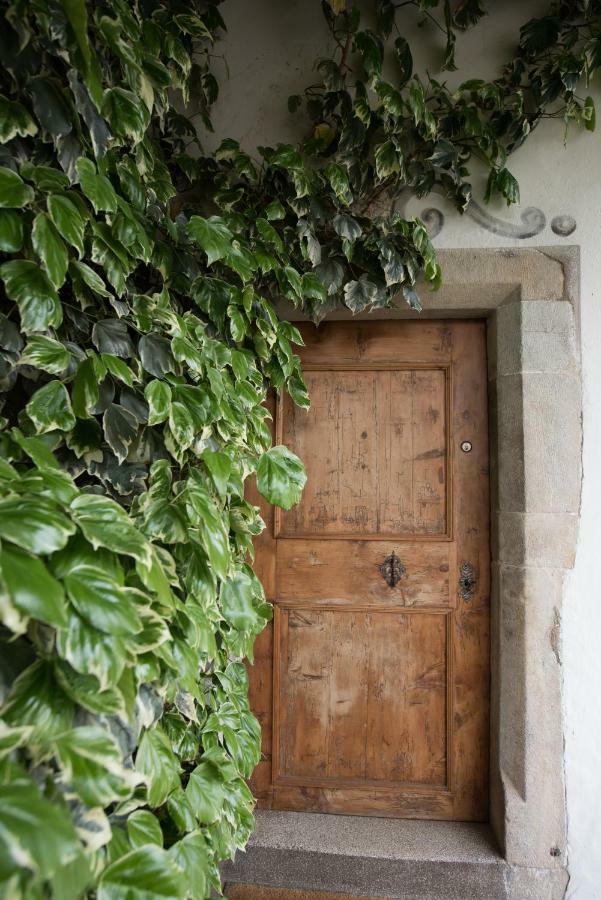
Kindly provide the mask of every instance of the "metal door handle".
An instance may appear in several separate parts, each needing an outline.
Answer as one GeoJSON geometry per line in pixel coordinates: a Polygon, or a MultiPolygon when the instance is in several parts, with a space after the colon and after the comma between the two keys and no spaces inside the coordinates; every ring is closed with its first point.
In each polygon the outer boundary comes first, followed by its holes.
{"type": "Polygon", "coordinates": [[[395,587],[406,573],[406,569],[399,558],[394,551],[392,552],[378,568],[382,576],[391,588],[395,587]]]}
{"type": "Polygon", "coordinates": [[[462,564],[460,571],[459,584],[459,595],[464,602],[469,602],[472,598],[476,589],[476,577],[474,569],[470,562],[464,561],[462,564]]]}

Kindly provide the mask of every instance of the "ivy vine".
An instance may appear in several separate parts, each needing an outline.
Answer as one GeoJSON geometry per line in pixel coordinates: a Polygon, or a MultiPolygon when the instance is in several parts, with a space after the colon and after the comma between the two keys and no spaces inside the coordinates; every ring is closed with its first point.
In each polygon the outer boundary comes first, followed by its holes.
{"type": "Polygon", "coordinates": [[[335,0],[321,4],[337,53],[317,62],[321,81],[289,104],[304,113],[308,134],[300,144],[261,148],[258,162],[229,139],[208,155],[201,144],[219,88],[211,67],[213,46],[225,26],[213,0],[103,0],[2,0],[0,107],[0,611],[2,626],[0,737],[0,896],[15,898],[202,898],[220,889],[218,864],[246,844],[253,826],[253,800],[246,782],[260,756],[260,727],[248,707],[245,659],[272,612],[251,566],[253,538],[264,526],[243,488],[252,475],[265,499],[286,509],[298,501],[305,479],[302,463],[284,447],[271,447],[266,390],[287,391],[300,407],[309,403],[294,346],[302,343],[297,329],[275,316],[274,301],[284,296],[317,321],[341,302],[354,312],[388,305],[397,293],[418,310],[417,278],[435,290],[442,276],[424,225],[386,210],[405,189],[424,195],[437,186],[462,210],[471,198],[470,164],[477,159],[489,168],[488,194],[518,200],[518,185],[506,166],[508,157],[548,115],[595,129],[594,103],[580,94],[601,63],[601,2],[560,2],[522,28],[517,54],[494,83],[471,79],[452,92],[442,82],[414,75],[411,49],[403,35],[404,16],[416,15],[443,35],[443,68],[454,69],[456,33],[475,24],[484,12],[478,1],[378,0],[371,30],[351,3],[335,0]],[[383,75],[387,55],[397,67],[390,80],[383,75]]]}

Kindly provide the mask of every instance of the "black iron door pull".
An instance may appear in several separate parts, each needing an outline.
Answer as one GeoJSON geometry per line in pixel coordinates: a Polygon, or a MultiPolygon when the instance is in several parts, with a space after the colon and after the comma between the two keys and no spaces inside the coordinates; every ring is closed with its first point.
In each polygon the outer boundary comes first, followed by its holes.
{"type": "Polygon", "coordinates": [[[469,562],[465,561],[462,564],[460,571],[459,584],[459,593],[464,602],[469,602],[473,597],[476,587],[476,578],[473,566],[469,562]]]}
{"type": "Polygon", "coordinates": [[[386,558],[382,564],[378,567],[381,574],[387,583],[393,589],[396,585],[406,573],[406,568],[394,551],[393,553],[386,558]]]}

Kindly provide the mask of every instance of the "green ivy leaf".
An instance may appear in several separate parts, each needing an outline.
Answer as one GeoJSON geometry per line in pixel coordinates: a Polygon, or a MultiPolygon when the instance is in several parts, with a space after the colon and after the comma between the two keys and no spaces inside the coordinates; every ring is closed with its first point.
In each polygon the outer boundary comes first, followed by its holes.
{"type": "Polygon", "coordinates": [[[164,849],[153,845],[146,845],[133,850],[120,858],[105,869],[100,878],[97,895],[98,900],[149,900],[149,898],[168,898],[168,900],[179,900],[186,896],[186,882],[182,871],[164,849]]]}
{"type": "Polygon", "coordinates": [[[129,138],[135,145],[142,140],[150,120],[150,112],[144,103],[130,91],[120,87],[114,87],[105,92],[102,108],[102,113],[109,123],[113,133],[124,140],[129,138]]]}
{"type": "Polygon", "coordinates": [[[196,432],[194,421],[191,413],[187,405],[182,402],[177,401],[173,401],[170,406],[169,413],[169,427],[176,441],[177,446],[180,451],[188,449],[192,445],[196,432]]]}
{"type": "Polygon", "coordinates": [[[50,739],[72,727],[74,710],[72,701],[62,692],[56,681],[52,661],[39,659],[24,670],[14,681],[3,709],[3,717],[9,725],[32,726],[32,741],[36,743],[50,739]]]}
{"type": "Polygon", "coordinates": [[[400,78],[401,86],[408,82],[413,72],[413,60],[410,48],[408,42],[403,36],[399,36],[395,41],[395,50],[401,73],[400,78]]]}
{"type": "Polygon", "coordinates": [[[37,133],[38,128],[35,122],[29,113],[21,103],[8,100],[5,96],[0,95],[0,144],[6,144],[14,138],[18,136],[23,138],[32,136],[37,133]]]}
{"type": "Polygon", "coordinates": [[[139,426],[136,417],[128,410],[120,404],[111,403],[104,412],[103,419],[103,427],[105,439],[117,457],[119,462],[123,462],[127,455],[129,447],[137,435],[139,426]]]}
{"type": "Polygon", "coordinates": [[[87,33],[87,14],[85,0],[60,0],[60,4],[71,26],[77,44],[81,53],[84,64],[85,71],[88,72],[91,66],[92,56],[87,33]]]}
{"type": "Polygon", "coordinates": [[[330,163],[326,168],[325,173],[328,180],[337,197],[343,204],[348,205],[353,202],[353,197],[350,186],[348,175],[343,167],[334,163],[330,163]]]}
{"type": "Polygon", "coordinates": [[[248,331],[248,324],[240,307],[230,305],[227,310],[230,332],[233,340],[238,343],[242,342],[248,331]]]}
{"type": "Polygon", "coordinates": [[[76,170],[82,192],[91,202],[95,211],[115,212],[117,208],[117,196],[111,183],[107,177],[98,173],[93,162],[85,157],[77,159],[76,170]]]}
{"type": "Polygon", "coordinates": [[[520,29],[520,43],[526,50],[539,53],[544,51],[556,44],[559,34],[560,20],[558,16],[547,15],[540,18],[533,18],[524,26],[520,29]]]}
{"type": "Polygon", "coordinates": [[[160,378],[175,369],[175,362],[169,340],[166,338],[157,334],[152,333],[141,336],[138,346],[139,353],[142,364],[145,370],[156,377],[160,378]]]}
{"type": "Polygon", "coordinates": [[[232,469],[232,459],[225,453],[212,451],[208,449],[203,451],[202,458],[210,473],[218,493],[223,499],[227,491],[229,479],[232,469]]]}
{"type": "Polygon", "coordinates": [[[21,746],[31,737],[32,729],[30,726],[12,727],[7,726],[4,722],[0,722],[0,759],[4,759],[17,748],[21,746]]]}
{"type": "Polygon", "coordinates": [[[295,170],[302,169],[303,165],[303,159],[298,149],[289,144],[280,144],[270,156],[269,161],[271,165],[290,170],[295,170]]]}
{"type": "Polygon", "coordinates": [[[105,373],[104,364],[94,357],[88,357],[79,364],[73,384],[72,395],[72,406],[75,413],[79,418],[86,418],[91,415],[91,411],[99,400],[99,384],[105,373]]]}
{"type": "Polygon", "coordinates": [[[33,182],[38,189],[42,191],[57,191],[69,186],[69,177],[63,172],[58,169],[51,166],[39,165],[34,165],[27,161],[21,164],[20,171],[21,176],[28,180],[33,182]]]}
{"type": "Polygon", "coordinates": [[[35,554],[49,554],[63,548],[76,529],[58,506],[46,498],[26,495],[22,497],[8,497],[0,500],[0,537],[35,554]]]}
{"type": "Polygon", "coordinates": [[[62,321],[62,309],[55,289],[45,273],[34,262],[19,259],[6,262],[0,266],[0,275],[3,279],[7,296],[18,304],[20,313],[22,330],[26,333],[46,330],[51,327],[58,327],[62,321]]]}
{"type": "Polygon", "coordinates": [[[106,690],[115,686],[121,677],[127,661],[128,647],[124,639],[114,634],[108,635],[96,629],[72,611],[69,617],[69,627],[57,633],[57,649],[61,657],[69,662],[75,670],[83,675],[92,675],[97,678],[101,690],[106,690]]]}
{"type": "Polygon", "coordinates": [[[253,581],[247,573],[240,572],[222,584],[220,595],[221,608],[226,621],[234,628],[240,631],[251,631],[256,628],[260,618],[254,606],[254,597],[255,589],[253,581]]]}
{"type": "Polygon", "coordinates": [[[33,189],[23,181],[17,173],[6,167],[0,165],[0,208],[9,208],[18,209],[22,208],[33,201],[35,196],[33,189]]]}
{"type": "Polygon", "coordinates": [[[70,271],[77,276],[95,293],[99,296],[107,298],[111,297],[111,293],[107,290],[103,281],[97,273],[87,264],[72,260],[70,263],[70,271]]]}
{"type": "MultiPolygon", "coordinates": [[[[109,353],[101,353],[101,359],[107,370],[115,379],[131,387],[134,381],[134,374],[127,364],[123,360],[109,353]]],[[[147,422],[147,412],[141,413],[142,408],[144,404],[140,397],[139,403],[135,403],[134,398],[138,396],[122,388],[121,393],[122,405],[137,418],[138,422],[147,422]]]]}
{"type": "Polygon", "coordinates": [[[160,728],[156,727],[144,732],[140,741],[136,758],[136,770],[147,776],[149,804],[153,807],[159,807],[165,802],[170,793],[180,786],[180,765],[164,732],[160,728]]]}
{"type": "Polygon", "coordinates": [[[28,89],[31,94],[35,116],[46,131],[55,138],[64,137],[72,131],[73,126],[71,116],[71,111],[67,103],[63,90],[57,81],[45,75],[41,75],[28,81],[28,89]]]}
{"type": "Polygon", "coordinates": [[[274,227],[266,220],[258,217],[255,223],[259,236],[267,243],[271,243],[276,249],[280,253],[284,252],[284,245],[280,236],[274,227]]]}
{"type": "MultiPolygon", "coordinates": [[[[112,136],[105,120],[98,111],[102,104],[102,87],[100,83],[100,72],[94,60],[84,77],[85,84],[80,79],[75,69],[69,70],[67,77],[75,102],[77,110],[89,130],[95,157],[99,159],[105,155],[112,136]]],[[[73,0],[75,4],[82,0],[73,0]]]]}
{"type": "Polygon", "coordinates": [[[7,253],[16,253],[20,251],[23,245],[23,217],[18,213],[9,209],[0,209],[0,250],[7,253]]]}
{"type": "Polygon", "coordinates": [[[341,263],[336,259],[331,258],[317,265],[314,271],[324,286],[328,296],[336,295],[341,288],[344,276],[344,269],[341,263]]]}
{"type": "Polygon", "coordinates": [[[62,237],[70,244],[75,247],[80,258],[84,256],[84,245],[85,221],[75,204],[64,195],[56,194],[50,194],[47,199],[47,205],[48,213],[53,224],[62,237]]]}
{"type": "Polygon", "coordinates": [[[364,274],[357,280],[350,280],[344,287],[344,299],[345,305],[355,313],[359,312],[366,308],[375,298],[377,289],[375,284],[364,274]]]}
{"type": "Polygon", "coordinates": [[[123,764],[119,747],[115,740],[108,732],[97,726],[83,726],[67,731],[55,738],[54,747],[66,782],[88,806],[105,806],[114,801],[125,799],[130,796],[140,779],[131,769],[126,769],[123,764]]]}
{"type": "Polygon", "coordinates": [[[102,568],[93,565],[79,564],[69,569],[63,577],[64,585],[70,600],[81,616],[97,629],[111,635],[130,635],[140,631],[142,624],[134,603],[130,600],[126,591],[102,568]]]}
{"type": "Polygon", "coordinates": [[[192,216],[188,224],[188,231],[192,239],[196,241],[205,252],[207,256],[207,263],[210,265],[216,261],[227,257],[230,253],[233,239],[233,235],[221,217],[213,216],[207,219],[198,216],[192,216]]]}
{"type": "Polygon", "coordinates": [[[395,173],[399,173],[401,169],[401,163],[398,150],[390,139],[375,147],[375,158],[376,172],[379,179],[382,180],[395,173]]]}
{"type": "Polygon", "coordinates": [[[95,548],[105,547],[113,551],[131,556],[147,566],[151,564],[150,548],[144,537],[132,523],[125,510],[110,498],[85,494],[81,494],[70,505],[71,513],[86,538],[95,548]]]}
{"type": "Polygon", "coordinates": [[[210,853],[204,836],[201,831],[194,831],[170,847],[168,853],[175,863],[183,872],[188,885],[192,885],[200,898],[208,895],[207,872],[210,867],[209,861],[210,853]]]}
{"type": "Polygon", "coordinates": [[[200,764],[191,772],[185,793],[191,804],[199,823],[204,824],[210,824],[219,820],[226,796],[226,787],[221,776],[219,768],[210,761],[201,760],[200,764]]]}
{"type": "Polygon", "coordinates": [[[306,409],[310,408],[310,400],[305,382],[299,375],[293,375],[288,380],[285,387],[295,403],[302,408],[306,409]]]}
{"type": "Polygon", "coordinates": [[[366,31],[356,33],[355,38],[356,47],[361,54],[363,67],[368,75],[380,75],[383,61],[383,48],[381,40],[377,35],[367,29],[366,31]]]}
{"type": "Polygon", "coordinates": [[[288,282],[294,294],[301,299],[302,296],[302,283],[301,276],[295,268],[291,266],[285,266],[283,271],[288,282]]]}
{"type": "Polygon", "coordinates": [[[269,203],[265,209],[265,216],[270,221],[280,220],[285,218],[286,212],[282,204],[279,200],[274,200],[269,203]]]}
{"type": "Polygon", "coordinates": [[[280,445],[274,447],[262,454],[257,465],[257,487],[262,496],[271,503],[287,510],[300,501],[302,490],[306,482],[306,474],[302,463],[299,458],[285,447],[280,445]]]}
{"type": "Polygon", "coordinates": [[[55,668],[56,679],[64,692],[76,703],[93,713],[100,715],[126,714],[124,698],[121,692],[115,688],[100,689],[99,681],[94,674],[81,674],[75,671],[67,661],[59,661],[55,668]]]}
{"type": "Polygon", "coordinates": [[[322,281],[316,273],[312,272],[308,272],[303,274],[301,281],[302,295],[308,299],[312,299],[325,300],[327,293],[322,281]]]}
{"type": "MultiPolygon", "coordinates": [[[[51,878],[51,888],[53,896],[60,897],[64,900],[80,900],[91,887],[95,878],[90,856],[82,850],[73,860],[59,868],[51,878]]],[[[102,819],[97,810],[87,814],[87,822],[83,817],[79,820],[80,834],[84,833],[87,839],[94,833],[96,841],[102,841],[105,833],[99,825],[98,819],[102,819]]]]}
{"type": "Polygon", "coordinates": [[[34,366],[51,374],[59,375],[66,369],[70,361],[70,355],[62,343],[54,339],[41,335],[32,335],[28,340],[27,344],[20,358],[20,363],[34,366]]]}
{"type": "Polygon", "coordinates": [[[202,483],[198,472],[193,472],[187,482],[190,510],[195,516],[196,523],[199,529],[200,539],[209,559],[211,566],[219,578],[226,578],[229,569],[230,553],[228,532],[218,509],[202,483]]]}
{"type": "Polygon", "coordinates": [[[508,205],[519,202],[520,195],[518,182],[508,169],[504,168],[499,169],[493,168],[489,174],[485,196],[486,203],[498,192],[504,197],[508,205]]]}
{"type": "Polygon", "coordinates": [[[420,313],[422,309],[422,305],[418,296],[414,289],[408,286],[403,286],[402,290],[403,296],[406,301],[410,307],[420,313]]]}
{"type": "Polygon", "coordinates": [[[40,212],[35,218],[32,231],[32,241],[34,249],[41,261],[53,285],[58,289],[64,283],[68,265],[68,255],[66,247],[48,216],[40,212]]]}
{"type": "Polygon", "coordinates": [[[37,433],[44,433],[58,429],[66,432],[75,426],[75,418],[68,393],[63,383],[57,380],[53,380],[37,391],[25,407],[27,413],[35,426],[37,433]]]}
{"type": "Polygon", "coordinates": [[[170,386],[165,382],[155,379],[147,384],[144,394],[149,407],[149,411],[148,424],[152,426],[160,423],[164,421],[169,417],[171,405],[172,395],[170,386]]]}
{"type": "Polygon", "coordinates": [[[191,803],[181,787],[171,793],[167,801],[167,809],[179,832],[192,832],[197,827],[197,823],[193,808],[191,803]]]}
{"type": "Polygon", "coordinates": [[[64,594],[61,584],[51,576],[46,567],[40,559],[16,547],[12,547],[7,544],[0,549],[0,594],[3,584],[8,593],[13,604],[22,614],[36,619],[48,625],[58,628],[67,627],[68,621],[64,594]]]}
{"type": "Polygon", "coordinates": [[[353,242],[357,240],[362,234],[362,230],[360,224],[351,216],[344,214],[337,214],[333,219],[332,223],[335,231],[338,235],[346,240],[353,242]]]}
{"type": "Polygon", "coordinates": [[[127,818],[127,829],[130,842],[133,848],[137,848],[148,844],[152,844],[163,847],[163,834],[159,821],[154,814],[147,810],[136,810],[127,818]]]}
{"type": "Polygon", "coordinates": [[[2,785],[2,803],[0,807],[0,854],[3,878],[8,878],[11,874],[22,872],[23,867],[38,875],[39,879],[49,879],[56,871],[80,855],[81,844],[70,819],[64,807],[43,797],[37,785],[28,778],[18,777],[2,785]]]}

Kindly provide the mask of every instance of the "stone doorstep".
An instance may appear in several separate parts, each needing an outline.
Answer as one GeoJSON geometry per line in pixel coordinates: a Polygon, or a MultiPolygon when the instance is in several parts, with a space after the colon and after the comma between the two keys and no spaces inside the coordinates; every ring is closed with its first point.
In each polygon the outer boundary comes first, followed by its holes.
{"type": "Polygon", "coordinates": [[[499,853],[488,825],[464,823],[435,822],[290,812],[257,811],[257,827],[245,852],[221,867],[224,883],[239,883],[373,896],[403,900],[559,900],[564,894],[566,878],[563,870],[525,870],[510,866],[499,853]]]}

